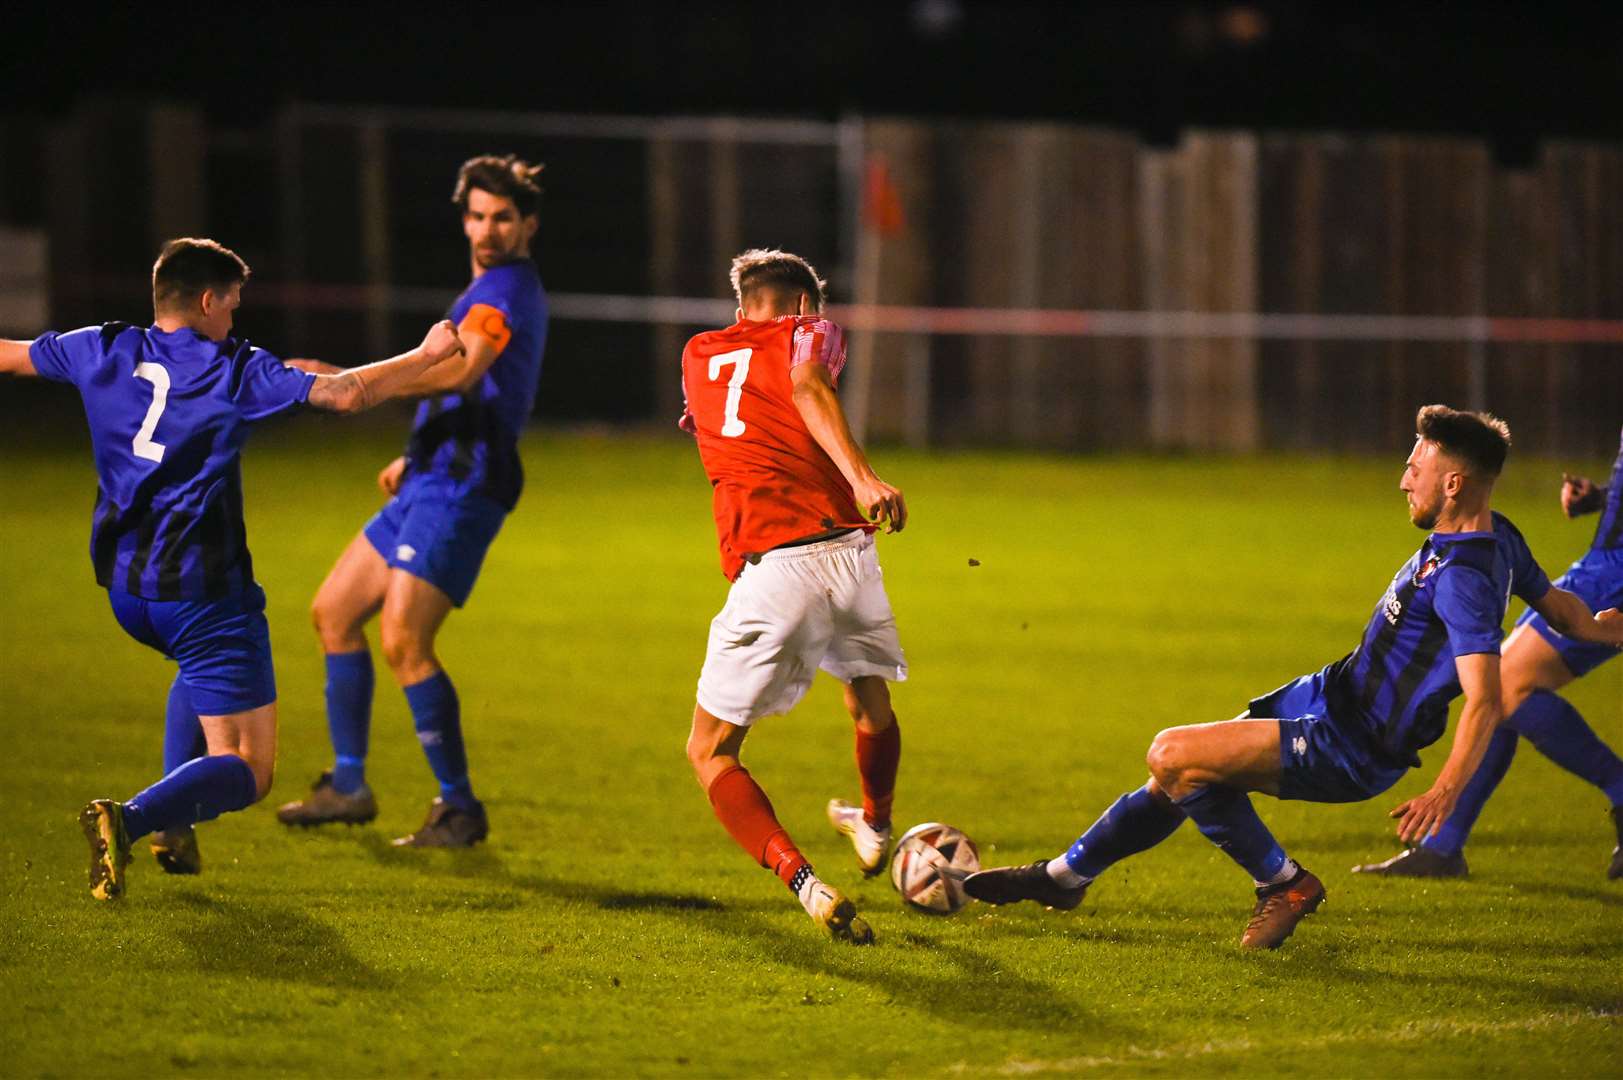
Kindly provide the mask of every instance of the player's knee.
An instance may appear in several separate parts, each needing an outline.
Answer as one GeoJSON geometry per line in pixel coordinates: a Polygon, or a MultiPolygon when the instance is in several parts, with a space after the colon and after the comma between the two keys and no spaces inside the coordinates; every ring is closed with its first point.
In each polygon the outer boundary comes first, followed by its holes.
{"type": "Polygon", "coordinates": [[[877,734],[890,727],[894,720],[887,687],[883,680],[875,677],[864,677],[844,686],[844,703],[855,725],[868,734],[877,734]]]}
{"type": "Polygon", "coordinates": [[[1146,754],[1146,764],[1159,786],[1166,791],[1174,788],[1183,770],[1183,764],[1179,735],[1176,729],[1165,729],[1155,736],[1146,754]]]}
{"type": "Polygon", "coordinates": [[[336,651],[344,644],[350,629],[341,618],[334,605],[318,594],[311,604],[310,613],[311,622],[325,650],[329,652],[336,651]]]}
{"type": "Polygon", "coordinates": [[[1501,700],[1503,714],[1507,719],[1513,714],[1534,694],[1542,689],[1533,673],[1520,670],[1515,670],[1506,673],[1502,683],[1501,700]]]}
{"type": "Polygon", "coordinates": [[[702,788],[707,790],[715,778],[729,763],[722,759],[713,743],[696,733],[691,733],[687,741],[686,748],[687,757],[696,779],[702,788]]]}
{"type": "Polygon", "coordinates": [[[432,661],[432,646],[409,626],[402,622],[385,618],[380,627],[381,648],[386,662],[396,673],[407,672],[432,661]]]}

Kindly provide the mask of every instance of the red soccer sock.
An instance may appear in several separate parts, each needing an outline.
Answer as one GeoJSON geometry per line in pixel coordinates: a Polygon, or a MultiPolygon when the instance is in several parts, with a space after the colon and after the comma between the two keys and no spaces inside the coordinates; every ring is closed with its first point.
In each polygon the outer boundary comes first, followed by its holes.
{"type": "Polygon", "coordinates": [[[795,876],[808,862],[795,846],[787,831],[781,825],[766,794],[742,766],[730,766],[714,779],[708,788],[708,796],[717,818],[737,843],[761,865],[774,871],[786,885],[792,888],[795,876]]]}
{"type": "Polygon", "coordinates": [[[891,726],[876,734],[869,734],[857,728],[855,748],[857,764],[862,784],[864,817],[870,827],[883,828],[889,825],[901,747],[900,727],[893,714],[891,726]]]}

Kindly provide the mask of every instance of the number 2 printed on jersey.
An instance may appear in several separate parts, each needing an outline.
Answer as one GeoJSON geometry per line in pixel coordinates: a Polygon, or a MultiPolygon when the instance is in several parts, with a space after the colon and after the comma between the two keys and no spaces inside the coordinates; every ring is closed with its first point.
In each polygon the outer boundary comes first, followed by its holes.
{"type": "Polygon", "coordinates": [[[134,439],[132,449],[135,456],[156,462],[163,461],[166,446],[152,439],[158,422],[166,406],[171,381],[168,371],[159,364],[152,362],[141,362],[135,366],[134,375],[151,383],[154,389],[152,402],[134,439]]]}
{"type": "Polygon", "coordinates": [[[712,382],[719,378],[722,368],[734,364],[734,371],[728,382],[728,390],[724,410],[724,422],[721,428],[721,434],[726,437],[738,437],[746,431],[747,427],[738,414],[744,384],[747,378],[753,349],[747,347],[712,356],[709,361],[709,378],[712,382]]]}

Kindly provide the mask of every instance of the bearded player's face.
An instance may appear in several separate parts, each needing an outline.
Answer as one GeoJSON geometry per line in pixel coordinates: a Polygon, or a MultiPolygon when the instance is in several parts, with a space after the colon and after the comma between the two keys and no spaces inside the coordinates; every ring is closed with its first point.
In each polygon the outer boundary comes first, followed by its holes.
{"type": "Polygon", "coordinates": [[[463,215],[464,230],[469,242],[473,261],[482,269],[487,269],[529,256],[529,243],[538,225],[537,217],[523,217],[510,199],[474,187],[468,194],[467,205],[463,215]]]}
{"type": "Polygon", "coordinates": [[[1436,444],[1419,438],[1406,463],[1400,487],[1407,499],[1411,522],[1421,529],[1430,530],[1436,523],[1443,508],[1449,463],[1436,444]]]}

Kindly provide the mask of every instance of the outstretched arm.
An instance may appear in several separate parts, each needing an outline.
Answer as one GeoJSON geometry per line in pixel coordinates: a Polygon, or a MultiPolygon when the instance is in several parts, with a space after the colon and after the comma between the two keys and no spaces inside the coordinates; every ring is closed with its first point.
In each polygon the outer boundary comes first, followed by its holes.
{"type": "Polygon", "coordinates": [[[1575,594],[1553,585],[1539,600],[1530,605],[1543,616],[1558,633],[1579,640],[1623,648],[1623,613],[1614,608],[1592,614],[1584,600],[1575,594]]]}
{"type": "Polygon", "coordinates": [[[415,375],[400,392],[400,396],[425,396],[453,391],[463,391],[478,383],[499,355],[502,347],[489,338],[478,333],[466,333],[462,336],[463,352],[432,368],[415,375]]]}
{"type": "MultiPolygon", "coordinates": [[[[463,345],[463,351],[410,378],[394,396],[425,396],[453,390],[464,390],[478,382],[496,359],[500,350],[489,338],[478,334],[460,335],[463,345]]],[[[310,358],[297,358],[284,361],[287,366],[319,375],[343,375],[348,369],[310,358]]]]}
{"type": "Polygon", "coordinates": [[[344,413],[360,412],[388,400],[408,394],[414,381],[448,358],[462,351],[462,345],[454,325],[445,319],[434,326],[417,349],[390,359],[333,374],[318,374],[309,392],[308,403],[317,408],[344,413]]]}
{"type": "Polygon", "coordinates": [[[345,368],[308,358],[285,359],[284,364],[297,370],[320,375],[336,375],[344,373],[345,368]]]}
{"type": "Polygon", "coordinates": [[[852,434],[835,391],[831,375],[824,364],[808,362],[797,365],[791,371],[793,401],[813,438],[830,457],[852,487],[858,504],[872,520],[887,522],[887,532],[899,531],[905,526],[907,514],[902,492],[878,477],[852,434]]]}
{"type": "Polygon", "coordinates": [[[37,374],[29,352],[31,342],[0,339],[0,374],[8,374],[26,376],[32,376],[37,374]]]}
{"type": "Polygon", "coordinates": [[[1455,732],[1449,755],[1431,788],[1423,794],[1407,801],[1393,810],[1390,816],[1399,819],[1397,830],[1399,838],[1407,844],[1416,844],[1432,834],[1451,814],[1464,787],[1480,764],[1492,734],[1503,718],[1499,655],[1494,653],[1473,653],[1456,657],[1456,667],[1465,698],[1465,704],[1455,732]]]}

